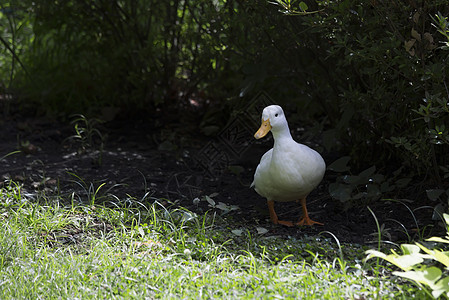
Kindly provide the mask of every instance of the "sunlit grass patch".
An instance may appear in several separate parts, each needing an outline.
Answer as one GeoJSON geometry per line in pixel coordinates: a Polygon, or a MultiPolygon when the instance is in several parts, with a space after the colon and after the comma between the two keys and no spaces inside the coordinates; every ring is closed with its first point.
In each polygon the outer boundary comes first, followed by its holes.
{"type": "Polygon", "coordinates": [[[34,299],[47,298],[76,299],[97,298],[130,299],[158,298],[169,299],[230,298],[251,299],[257,298],[358,299],[404,297],[411,295],[421,295],[419,290],[409,290],[393,281],[381,278],[381,270],[362,263],[364,247],[352,245],[339,245],[331,236],[305,237],[299,239],[271,236],[265,236],[259,228],[244,228],[212,214],[198,215],[185,209],[169,209],[158,203],[108,207],[104,205],[78,204],[60,199],[41,198],[28,201],[18,186],[13,184],[0,190],[0,215],[1,221],[0,252],[0,299],[34,299]]]}

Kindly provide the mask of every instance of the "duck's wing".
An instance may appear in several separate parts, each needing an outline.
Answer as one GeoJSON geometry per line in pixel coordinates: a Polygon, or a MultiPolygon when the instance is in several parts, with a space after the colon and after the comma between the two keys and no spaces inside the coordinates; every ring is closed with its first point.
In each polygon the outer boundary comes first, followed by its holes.
{"type": "Polygon", "coordinates": [[[256,183],[256,182],[261,176],[263,174],[267,172],[270,165],[273,151],[273,149],[271,149],[265,153],[261,158],[260,162],[256,169],[254,176],[253,182],[252,182],[250,187],[255,187],[256,183]]]}

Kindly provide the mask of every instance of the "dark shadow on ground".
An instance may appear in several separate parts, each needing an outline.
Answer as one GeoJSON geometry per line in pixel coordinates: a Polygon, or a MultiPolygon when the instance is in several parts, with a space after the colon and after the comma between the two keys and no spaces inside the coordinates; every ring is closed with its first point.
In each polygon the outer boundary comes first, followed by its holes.
{"type": "MultiPolygon", "coordinates": [[[[155,127],[152,123],[124,120],[103,124],[100,130],[107,138],[99,165],[99,146],[79,154],[80,141],[67,138],[74,134],[73,125],[60,123],[41,118],[25,118],[19,115],[5,117],[0,123],[0,157],[20,148],[23,152],[3,158],[0,170],[1,184],[6,185],[9,179],[23,184],[25,191],[30,194],[40,191],[50,195],[59,194],[68,198],[73,193],[80,196],[81,201],[86,199],[80,183],[84,181],[86,190],[92,182],[94,188],[105,182],[99,194],[108,192],[116,196],[112,201],[125,201],[130,197],[145,204],[161,198],[199,213],[212,210],[220,214],[224,210],[211,207],[207,201],[194,202],[195,198],[203,199],[207,195],[215,194],[212,198],[217,204],[221,202],[230,205],[236,205],[240,208],[226,213],[238,226],[260,226],[270,230],[267,234],[300,237],[304,235],[317,235],[325,230],[331,232],[342,242],[368,244],[376,241],[377,231],[375,220],[365,205],[344,210],[340,203],[329,196],[328,185],[334,178],[328,174],[320,185],[308,198],[308,207],[312,218],[325,224],[324,226],[288,228],[270,224],[265,200],[249,187],[255,168],[262,154],[272,146],[269,141],[251,145],[238,161],[233,162],[238,168],[224,168],[219,174],[211,175],[199,166],[196,156],[211,139],[196,133],[195,129],[179,124],[169,127],[155,127]]],[[[438,229],[438,225],[431,220],[432,208],[417,209],[413,216],[404,204],[385,201],[369,204],[381,224],[385,224],[384,238],[397,242],[407,240],[407,233],[411,236],[417,235],[417,226],[438,229]]],[[[277,203],[276,208],[280,218],[294,220],[299,218],[301,210],[297,203],[277,203]]],[[[411,209],[423,206],[419,203],[408,204],[411,209]]]]}

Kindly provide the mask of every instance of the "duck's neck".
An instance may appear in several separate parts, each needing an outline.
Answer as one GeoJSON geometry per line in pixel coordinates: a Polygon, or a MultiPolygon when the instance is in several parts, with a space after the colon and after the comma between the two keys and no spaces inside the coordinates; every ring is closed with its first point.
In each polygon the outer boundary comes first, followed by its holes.
{"type": "Polygon", "coordinates": [[[285,126],[283,126],[275,131],[272,130],[274,141],[275,147],[276,145],[280,145],[285,141],[291,141],[292,139],[292,137],[287,123],[285,126]]]}

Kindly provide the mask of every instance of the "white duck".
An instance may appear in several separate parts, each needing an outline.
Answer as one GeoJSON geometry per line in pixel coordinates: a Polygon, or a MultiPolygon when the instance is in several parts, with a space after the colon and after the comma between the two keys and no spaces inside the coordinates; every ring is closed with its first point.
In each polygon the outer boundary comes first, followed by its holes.
{"type": "Polygon", "coordinates": [[[274,147],[265,153],[262,157],[254,175],[254,180],[250,187],[254,187],[257,193],[267,199],[271,221],[275,224],[280,224],[288,226],[294,226],[292,222],[279,220],[274,209],[274,201],[282,202],[297,201],[301,201],[303,213],[302,219],[294,225],[311,225],[316,224],[323,225],[322,223],[316,222],[309,218],[306,205],[306,197],[321,181],[324,175],[326,166],[324,161],[318,152],[302,144],[295,142],[292,137],[283,111],[281,107],[277,105],[271,105],[264,109],[262,115],[262,124],[258,131],[253,135],[257,139],[263,138],[271,129],[274,139],[274,147]]]}

